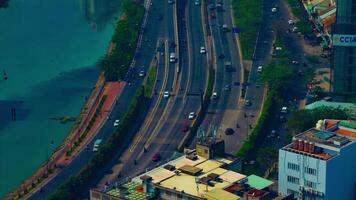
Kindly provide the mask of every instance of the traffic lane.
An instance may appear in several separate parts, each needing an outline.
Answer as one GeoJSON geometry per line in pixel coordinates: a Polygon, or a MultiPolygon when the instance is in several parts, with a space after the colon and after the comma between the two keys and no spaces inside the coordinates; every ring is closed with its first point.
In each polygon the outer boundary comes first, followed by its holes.
{"type": "MultiPolygon", "coordinates": [[[[55,177],[47,184],[43,187],[42,191],[38,191],[33,194],[29,199],[44,199],[48,197],[56,188],[67,180],[71,176],[79,172],[79,170],[92,158],[93,154],[91,151],[82,150],[74,159],[71,163],[67,166],[55,177]]],[[[127,106],[131,101],[137,90],[141,84],[143,79],[137,79],[132,86],[126,87],[123,92],[118,101],[120,103],[115,106],[112,113],[111,112],[110,118],[114,118],[117,119],[121,118],[127,109],[127,106]]],[[[145,31],[146,36],[147,34],[148,41],[143,43],[140,53],[141,54],[137,59],[136,66],[141,66],[144,64],[148,65],[152,57],[152,47],[154,46],[156,37],[160,29],[159,26],[156,28],[152,28],[145,31]]],[[[111,123],[106,123],[93,140],[89,143],[89,147],[93,145],[93,141],[98,138],[106,139],[110,136],[113,131],[113,127],[111,123]]],[[[154,16],[149,14],[148,17],[148,27],[154,27],[155,23],[157,25],[154,19],[154,16]]]]}
{"type": "MultiPolygon", "coordinates": [[[[175,52],[175,47],[174,40],[172,36],[174,35],[173,24],[173,17],[168,20],[167,20],[165,32],[166,30],[167,34],[166,36],[169,38],[170,44],[170,52],[175,52]],[[166,28],[169,27],[168,29],[166,28]]],[[[155,115],[156,118],[147,131],[147,133],[152,134],[159,125],[161,122],[162,113],[166,108],[166,104],[159,106],[159,110],[158,113],[160,114],[155,115]]],[[[147,159],[146,155],[149,153],[144,153],[145,157],[141,158],[142,157],[138,157],[142,154],[143,150],[143,147],[147,140],[141,141],[141,146],[135,149],[131,156],[137,158],[137,162],[140,162],[140,166],[144,166],[145,164],[144,163],[147,159]]],[[[129,171],[136,172],[141,170],[138,166],[133,168],[132,164],[127,164],[122,171],[125,176],[130,175],[129,171]]],[[[170,73],[170,78],[168,78],[171,84],[167,86],[168,90],[174,91],[173,90],[174,70],[174,64],[173,66],[173,70],[171,70],[172,68],[172,64],[170,64],[169,69],[170,67],[170,71],[173,72],[173,76],[172,77],[172,73],[170,73]]],[[[150,145],[147,149],[147,152],[151,152],[152,147],[150,145]]],[[[169,14],[168,8],[165,15],[168,16],[169,14]]],[[[169,10],[173,12],[172,8],[174,7],[172,5],[169,10]]],[[[181,62],[181,60],[178,61],[181,62]]]]}
{"type": "Polygon", "coordinates": [[[202,46],[206,49],[205,45],[203,29],[202,21],[201,16],[201,6],[195,6],[193,1],[189,1],[187,6],[188,18],[188,23],[190,38],[192,48],[192,52],[193,57],[192,62],[194,69],[192,75],[194,80],[192,82],[188,92],[193,93],[201,92],[204,88],[205,78],[207,66],[206,63],[206,53],[201,54],[200,49],[202,46]]]}

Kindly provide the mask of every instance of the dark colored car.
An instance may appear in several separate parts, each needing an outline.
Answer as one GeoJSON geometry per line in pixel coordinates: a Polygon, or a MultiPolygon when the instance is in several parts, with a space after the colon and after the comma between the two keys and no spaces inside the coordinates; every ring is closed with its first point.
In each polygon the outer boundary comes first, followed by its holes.
{"type": "Polygon", "coordinates": [[[189,125],[186,125],[182,127],[181,132],[185,132],[184,133],[189,131],[189,127],[190,129],[189,125]]]}
{"type": "Polygon", "coordinates": [[[230,135],[234,134],[234,130],[231,128],[227,128],[225,131],[226,136],[227,135],[230,135]]]}
{"type": "Polygon", "coordinates": [[[159,153],[158,153],[154,154],[154,156],[152,157],[152,161],[155,162],[156,162],[160,161],[161,157],[159,153]]]}

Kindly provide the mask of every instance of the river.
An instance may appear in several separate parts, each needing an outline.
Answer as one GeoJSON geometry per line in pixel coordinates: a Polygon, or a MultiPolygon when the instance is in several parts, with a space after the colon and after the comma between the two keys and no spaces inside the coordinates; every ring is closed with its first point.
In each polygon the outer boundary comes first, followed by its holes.
{"type": "Polygon", "coordinates": [[[96,61],[105,53],[114,30],[115,19],[119,16],[120,0],[11,0],[8,8],[0,10],[0,198],[16,188],[23,180],[32,175],[45,161],[57,146],[61,144],[73,125],[73,123],[62,124],[50,118],[65,116],[74,117],[79,115],[86,98],[94,85],[99,73],[99,69],[95,65],[96,61]]]}

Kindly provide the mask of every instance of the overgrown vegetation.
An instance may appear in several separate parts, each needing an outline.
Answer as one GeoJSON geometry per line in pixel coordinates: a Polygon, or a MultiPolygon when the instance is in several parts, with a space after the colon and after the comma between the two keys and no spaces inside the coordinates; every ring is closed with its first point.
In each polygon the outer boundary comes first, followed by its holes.
{"type": "Polygon", "coordinates": [[[134,126],[139,112],[144,104],[144,87],[140,87],[130,105],[128,110],[123,117],[121,122],[117,128],[105,144],[102,145],[99,150],[90,161],[77,175],[73,176],[65,183],[58,188],[48,199],[51,200],[59,200],[76,199],[80,193],[84,191],[89,189],[89,185],[91,180],[96,177],[96,173],[109,161],[112,159],[112,156],[115,152],[126,134],[130,132],[134,126]]]}
{"type": "Polygon", "coordinates": [[[263,104],[263,108],[260,116],[254,128],[239,150],[236,155],[243,158],[251,158],[259,148],[268,131],[271,129],[270,125],[271,125],[270,121],[273,117],[278,115],[279,108],[283,102],[283,97],[289,85],[292,75],[292,71],[289,67],[291,61],[289,52],[285,50],[285,47],[279,39],[277,39],[274,46],[278,46],[282,47],[282,51],[279,52],[276,57],[272,59],[269,65],[264,68],[266,68],[261,75],[261,81],[268,85],[268,91],[267,95],[263,104]]]}
{"type": "Polygon", "coordinates": [[[110,55],[106,55],[102,58],[97,63],[105,73],[106,78],[109,80],[114,80],[123,79],[127,72],[129,68],[135,52],[139,34],[141,29],[141,22],[144,16],[145,10],[141,2],[142,1],[128,0],[124,0],[122,10],[123,15],[117,22],[115,31],[111,41],[114,45],[113,49],[110,55]]]}
{"type": "Polygon", "coordinates": [[[305,10],[301,0],[288,0],[288,3],[292,11],[293,15],[299,19],[300,20],[296,22],[295,26],[299,28],[297,29],[302,33],[306,34],[311,32],[313,30],[308,22],[308,16],[306,11],[305,10]]]}
{"type": "Polygon", "coordinates": [[[241,29],[240,38],[241,44],[241,48],[244,59],[252,59],[253,54],[260,25],[261,21],[261,17],[262,11],[261,7],[262,5],[262,0],[232,0],[232,5],[234,13],[235,22],[235,26],[239,27],[241,29]]]}

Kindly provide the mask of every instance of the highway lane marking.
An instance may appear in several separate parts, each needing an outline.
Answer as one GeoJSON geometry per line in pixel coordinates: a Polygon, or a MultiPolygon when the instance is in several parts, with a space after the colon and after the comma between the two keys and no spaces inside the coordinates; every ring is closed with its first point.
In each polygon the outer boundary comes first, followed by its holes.
{"type": "Polygon", "coordinates": [[[163,96],[163,92],[162,91],[166,89],[167,85],[168,74],[169,68],[168,69],[169,63],[169,55],[168,51],[169,49],[168,45],[168,41],[166,38],[165,43],[165,65],[164,70],[165,68],[165,73],[163,83],[161,89],[161,90],[159,93],[158,100],[157,100],[155,105],[148,117],[146,119],[143,127],[141,128],[139,136],[135,141],[133,145],[130,148],[130,152],[133,152],[137,146],[138,144],[142,139],[149,126],[154,118],[154,116],[156,113],[161,102],[163,96]]]}

